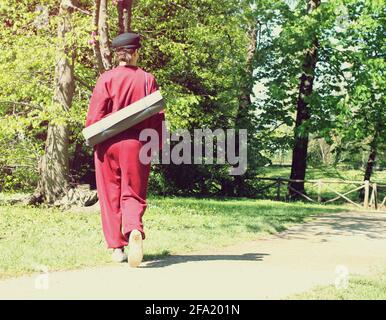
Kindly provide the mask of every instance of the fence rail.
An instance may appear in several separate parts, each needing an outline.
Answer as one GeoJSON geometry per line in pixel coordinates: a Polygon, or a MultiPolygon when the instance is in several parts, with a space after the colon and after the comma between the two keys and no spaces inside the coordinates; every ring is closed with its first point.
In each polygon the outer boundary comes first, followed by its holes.
{"type": "Polygon", "coordinates": [[[309,201],[315,203],[321,203],[325,204],[334,202],[340,199],[342,199],[351,204],[359,208],[379,210],[386,208],[386,195],[383,199],[379,199],[379,194],[378,189],[382,188],[386,188],[386,184],[371,183],[370,181],[350,181],[328,180],[296,180],[285,178],[270,178],[260,177],[256,180],[267,181],[272,181],[272,183],[257,190],[259,192],[272,188],[276,188],[276,200],[282,200],[281,194],[282,186],[286,184],[286,187],[300,196],[309,201]],[[312,184],[317,190],[317,197],[316,199],[295,189],[288,184],[289,182],[308,183],[312,184]],[[363,190],[364,190],[363,202],[356,202],[348,197],[349,194],[363,190]],[[346,185],[355,185],[355,188],[341,193],[331,186],[335,184],[346,185]],[[332,199],[323,200],[322,193],[323,187],[337,196],[332,199]]]}

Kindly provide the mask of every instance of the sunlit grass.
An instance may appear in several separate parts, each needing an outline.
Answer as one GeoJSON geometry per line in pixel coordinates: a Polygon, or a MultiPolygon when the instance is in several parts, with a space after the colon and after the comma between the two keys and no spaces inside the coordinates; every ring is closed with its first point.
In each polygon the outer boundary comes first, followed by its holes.
{"type": "Polygon", "coordinates": [[[310,291],[289,297],[289,299],[310,300],[386,300],[386,268],[384,271],[378,272],[370,276],[350,276],[347,288],[337,288],[333,285],[327,286],[319,286],[310,291]]]}

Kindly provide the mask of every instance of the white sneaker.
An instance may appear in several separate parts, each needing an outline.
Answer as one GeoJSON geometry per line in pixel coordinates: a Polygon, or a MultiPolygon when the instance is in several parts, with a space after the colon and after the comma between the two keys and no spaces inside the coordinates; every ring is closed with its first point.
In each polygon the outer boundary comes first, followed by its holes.
{"type": "Polygon", "coordinates": [[[121,263],[127,261],[127,256],[124,252],[124,249],[118,248],[114,249],[113,248],[112,257],[112,261],[114,262],[121,263]]]}
{"type": "Polygon", "coordinates": [[[143,241],[141,232],[137,230],[134,230],[130,232],[128,248],[129,246],[128,257],[128,262],[131,268],[132,267],[138,267],[142,261],[143,257],[143,241]]]}

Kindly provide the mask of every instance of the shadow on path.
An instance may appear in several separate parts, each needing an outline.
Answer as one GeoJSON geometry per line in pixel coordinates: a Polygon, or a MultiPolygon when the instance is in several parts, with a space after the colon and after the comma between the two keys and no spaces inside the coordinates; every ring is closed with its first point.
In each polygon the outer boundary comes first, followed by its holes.
{"type": "Polygon", "coordinates": [[[265,255],[266,256],[270,254],[258,253],[248,253],[240,255],[172,255],[162,259],[163,260],[151,261],[145,265],[140,268],[160,268],[170,266],[176,264],[192,262],[209,261],[262,261],[265,255]]]}
{"type": "Polygon", "coordinates": [[[376,240],[386,239],[385,229],[386,231],[386,215],[383,216],[379,214],[365,213],[358,215],[347,213],[348,214],[324,215],[317,217],[317,220],[300,226],[294,229],[286,231],[278,235],[278,237],[288,239],[306,239],[312,236],[322,236],[326,237],[337,236],[361,236],[370,239],[378,239],[376,240]]]}

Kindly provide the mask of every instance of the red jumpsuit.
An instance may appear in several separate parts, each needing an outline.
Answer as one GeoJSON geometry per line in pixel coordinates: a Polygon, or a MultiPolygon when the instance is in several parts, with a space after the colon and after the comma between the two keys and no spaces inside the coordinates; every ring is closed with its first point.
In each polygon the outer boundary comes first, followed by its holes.
{"type": "MultiPolygon", "coordinates": [[[[145,239],[142,218],[147,205],[146,200],[147,186],[150,169],[150,164],[142,164],[139,159],[139,152],[144,142],[139,141],[139,136],[141,129],[150,128],[157,130],[161,138],[164,114],[162,110],[160,113],[113,137],[99,144],[94,147],[94,155],[97,189],[101,210],[102,226],[108,248],[120,248],[127,245],[129,233],[135,229],[139,230],[145,239]]],[[[135,66],[119,66],[104,73],[99,78],[91,96],[85,127],[93,124],[109,114],[129,105],[158,89],[154,76],[135,66]]]]}

